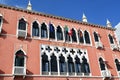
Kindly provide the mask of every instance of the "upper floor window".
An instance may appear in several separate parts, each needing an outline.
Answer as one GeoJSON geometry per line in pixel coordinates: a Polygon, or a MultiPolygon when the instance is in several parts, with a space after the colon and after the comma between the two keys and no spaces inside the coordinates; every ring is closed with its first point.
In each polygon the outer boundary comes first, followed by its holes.
{"type": "Polygon", "coordinates": [[[110,34],[108,35],[110,43],[113,44],[114,44],[114,42],[113,38],[110,34]]]}
{"type": "Polygon", "coordinates": [[[95,42],[99,42],[99,37],[97,33],[96,32],[92,33],[94,34],[94,38],[95,42]]]}
{"type": "Polygon", "coordinates": [[[57,29],[57,40],[63,40],[63,34],[62,30],[60,26],[58,26],[57,29]]]}
{"type": "Polygon", "coordinates": [[[39,24],[35,21],[34,23],[33,21],[32,30],[32,36],[38,36],[39,38],[39,24]]]}
{"type": "Polygon", "coordinates": [[[117,71],[120,71],[120,63],[117,58],[116,60],[115,58],[115,60],[117,71]]]}
{"type": "Polygon", "coordinates": [[[78,30],[78,33],[79,43],[84,43],[84,39],[83,34],[81,30],[78,30]]]}
{"type": "Polygon", "coordinates": [[[49,38],[54,39],[55,39],[55,30],[53,24],[49,23],[49,38]]]}
{"type": "Polygon", "coordinates": [[[18,25],[18,29],[22,30],[26,30],[26,22],[22,17],[19,21],[18,25]]]}
{"type": "Polygon", "coordinates": [[[68,28],[69,27],[65,26],[64,31],[65,37],[65,41],[69,42],[70,40],[71,42],[71,38],[69,33],[68,28]]]}
{"type": "Polygon", "coordinates": [[[71,32],[72,42],[77,42],[76,33],[74,29],[72,27],[72,34],[71,32]]]}
{"type": "Polygon", "coordinates": [[[99,58],[99,62],[101,70],[107,70],[105,68],[105,64],[102,58],[99,58]]]}
{"type": "Polygon", "coordinates": [[[89,34],[85,29],[84,34],[86,44],[90,44],[90,38],[89,34]]]}
{"type": "Polygon", "coordinates": [[[46,24],[44,23],[42,23],[41,26],[41,38],[47,38],[48,37],[48,33],[46,24]]]}

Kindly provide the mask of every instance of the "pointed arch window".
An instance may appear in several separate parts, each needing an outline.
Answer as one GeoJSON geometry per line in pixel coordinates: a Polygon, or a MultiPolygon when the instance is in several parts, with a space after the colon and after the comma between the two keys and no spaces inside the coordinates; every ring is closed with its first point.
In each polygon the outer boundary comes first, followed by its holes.
{"type": "Polygon", "coordinates": [[[76,33],[73,27],[72,30],[72,35],[71,33],[72,38],[72,42],[77,42],[76,33]]]}
{"type": "Polygon", "coordinates": [[[66,26],[65,25],[64,32],[65,36],[65,40],[66,42],[70,42],[71,41],[70,36],[68,31],[68,27],[66,26]]]}
{"type": "Polygon", "coordinates": [[[120,71],[120,63],[117,58],[116,60],[115,58],[115,60],[117,71],[120,71]]]}
{"type": "Polygon", "coordinates": [[[42,74],[48,74],[49,70],[49,62],[48,57],[45,52],[42,56],[42,74]]]}
{"type": "Polygon", "coordinates": [[[66,72],[66,64],[64,56],[61,54],[61,56],[59,58],[60,70],[60,74],[65,74],[66,72]]]}
{"type": "Polygon", "coordinates": [[[15,56],[14,69],[14,75],[26,75],[26,63],[25,65],[26,61],[26,57],[23,51],[21,50],[20,50],[16,52],[15,56]]]}
{"type": "Polygon", "coordinates": [[[90,44],[90,37],[88,32],[86,31],[84,31],[85,40],[86,44],[90,44]]]}
{"type": "Polygon", "coordinates": [[[75,58],[75,60],[76,72],[77,74],[82,72],[81,69],[81,65],[80,60],[77,55],[75,58]]]}
{"type": "Polygon", "coordinates": [[[57,59],[55,55],[53,54],[52,53],[51,60],[51,73],[53,73],[53,74],[57,72],[58,71],[57,66],[57,59]]]}
{"type": "Polygon", "coordinates": [[[63,34],[62,30],[60,26],[58,26],[57,29],[57,40],[63,40],[63,34]]]}
{"type": "Polygon", "coordinates": [[[15,58],[15,66],[23,66],[24,67],[25,60],[25,56],[23,52],[24,51],[19,50],[15,55],[16,55],[15,58]]]}
{"type": "Polygon", "coordinates": [[[84,57],[86,56],[83,56],[82,61],[82,72],[86,74],[89,74],[90,72],[89,64],[88,63],[86,58],[84,57]]]}
{"type": "Polygon", "coordinates": [[[51,39],[55,39],[55,30],[53,24],[49,23],[49,38],[51,39]]]}
{"type": "Polygon", "coordinates": [[[41,26],[41,38],[47,38],[48,37],[48,33],[46,24],[44,23],[42,23],[41,26]]]}
{"type": "Polygon", "coordinates": [[[95,32],[93,33],[94,35],[95,42],[99,42],[99,37],[97,33],[95,32]]]}
{"type": "Polygon", "coordinates": [[[108,35],[110,43],[113,44],[114,44],[114,42],[113,38],[110,34],[108,35]]]}
{"type": "Polygon", "coordinates": [[[78,35],[79,41],[80,43],[84,43],[84,39],[83,34],[81,30],[78,30],[78,35]]]}
{"type": "Polygon", "coordinates": [[[73,60],[71,56],[70,55],[67,57],[68,61],[68,69],[69,75],[72,75],[75,71],[73,60]]]}
{"type": "Polygon", "coordinates": [[[99,62],[101,70],[107,70],[105,68],[105,64],[102,58],[99,58],[99,62]]]}
{"type": "Polygon", "coordinates": [[[26,22],[22,17],[19,21],[18,25],[18,29],[22,30],[26,30],[26,22]]]}
{"type": "Polygon", "coordinates": [[[35,21],[34,23],[33,21],[32,30],[32,36],[36,36],[39,37],[39,24],[35,21]]]}

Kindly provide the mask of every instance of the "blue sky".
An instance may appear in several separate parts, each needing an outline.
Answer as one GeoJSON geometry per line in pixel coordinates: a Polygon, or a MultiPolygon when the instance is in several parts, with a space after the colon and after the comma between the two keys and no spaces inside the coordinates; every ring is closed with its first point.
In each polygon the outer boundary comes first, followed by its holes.
{"type": "MultiPolygon", "coordinates": [[[[82,20],[82,16],[84,12],[87,18],[89,23],[97,24],[102,25],[106,25],[106,19],[110,19],[109,20],[111,23],[113,27],[119,23],[120,21],[120,0],[31,0],[33,10],[36,11],[45,13],[63,17],[77,20],[81,21],[82,20]]],[[[0,3],[3,4],[24,8],[26,8],[28,1],[29,0],[0,0],[0,3]]]]}

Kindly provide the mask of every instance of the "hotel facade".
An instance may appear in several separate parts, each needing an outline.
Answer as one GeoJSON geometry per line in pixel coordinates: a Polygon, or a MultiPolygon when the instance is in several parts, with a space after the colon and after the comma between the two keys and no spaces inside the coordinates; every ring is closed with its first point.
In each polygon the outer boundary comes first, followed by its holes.
{"type": "Polygon", "coordinates": [[[29,2],[27,9],[22,9],[14,7],[4,5],[0,5],[0,80],[120,80],[120,51],[117,42],[115,34],[115,29],[111,27],[111,23],[107,20],[107,24],[106,26],[102,26],[93,24],[87,22],[87,19],[85,15],[83,15],[82,21],[78,21],[61,17],[51,15],[38,12],[32,10],[31,4],[29,2]]]}

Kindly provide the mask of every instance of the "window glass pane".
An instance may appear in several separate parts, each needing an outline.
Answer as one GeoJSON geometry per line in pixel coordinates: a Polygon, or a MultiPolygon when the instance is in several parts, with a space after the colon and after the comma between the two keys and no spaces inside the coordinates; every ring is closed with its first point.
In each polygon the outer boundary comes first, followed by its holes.
{"type": "Polygon", "coordinates": [[[15,62],[15,66],[24,66],[24,54],[21,50],[16,53],[15,62]]]}
{"type": "Polygon", "coordinates": [[[63,40],[63,35],[62,30],[59,25],[57,28],[57,40],[63,40]]]}
{"type": "Polygon", "coordinates": [[[95,32],[94,31],[94,36],[95,42],[99,42],[98,34],[95,32]]]}
{"type": "Polygon", "coordinates": [[[44,22],[41,26],[41,38],[47,38],[47,27],[44,22]]]}
{"type": "Polygon", "coordinates": [[[110,34],[109,36],[109,39],[111,44],[114,44],[113,38],[110,34]]]}
{"type": "Polygon", "coordinates": [[[54,26],[51,24],[49,24],[49,35],[51,39],[55,39],[55,33],[54,26]]]}
{"type": "Polygon", "coordinates": [[[82,31],[79,30],[78,33],[79,42],[82,43],[84,43],[84,40],[82,31]]]}
{"type": "Polygon", "coordinates": [[[85,36],[85,38],[86,44],[90,44],[90,39],[89,34],[86,30],[84,34],[85,36]]]}
{"type": "Polygon", "coordinates": [[[76,33],[74,29],[72,27],[72,40],[73,42],[77,42],[76,33]]]}
{"type": "Polygon", "coordinates": [[[39,36],[39,27],[37,22],[35,22],[33,23],[32,32],[32,36],[39,36]]]}
{"type": "Polygon", "coordinates": [[[26,30],[26,21],[25,23],[24,19],[23,19],[19,20],[19,22],[18,29],[22,30],[26,30]]]}

